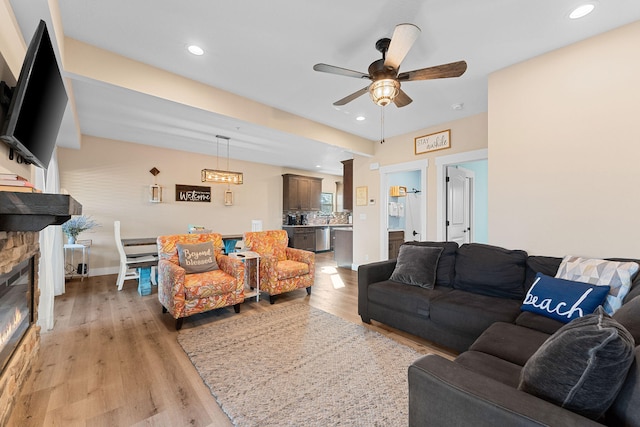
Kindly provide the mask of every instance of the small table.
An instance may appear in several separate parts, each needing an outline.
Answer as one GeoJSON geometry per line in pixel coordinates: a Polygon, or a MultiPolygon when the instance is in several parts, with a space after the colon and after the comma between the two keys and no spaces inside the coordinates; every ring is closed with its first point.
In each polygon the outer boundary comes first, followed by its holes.
{"type": "MultiPolygon", "coordinates": [[[[246,263],[247,260],[256,260],[256,286],[255,290],[245,293],[245,298],[256,297],[256,302],[259,302],[260,294],[260,274],[259,272],[260,256],[258,253],[250,251],[243,252],[234,252],[227,255],[231,258],[241,260],[246,263]]],[[[245,270],[245,288],[248,281],[250,287],[250,279],[247,281],[248,275],[245,270]]]]}
{"type": "Polygon", "coordinates": [[[64,257],[66,261],[68,258],[67,253],[70,249],[70,263],[65,262],[65,276],[74,277],[76,269],[74,258],[74,254],[76,250],[82,250],[82,262],[79,274],[82,280],[89,275],[89,267],[88,265],[90,253],[90,244],[75,243],[73,244],[64,244],[64,257]]]}

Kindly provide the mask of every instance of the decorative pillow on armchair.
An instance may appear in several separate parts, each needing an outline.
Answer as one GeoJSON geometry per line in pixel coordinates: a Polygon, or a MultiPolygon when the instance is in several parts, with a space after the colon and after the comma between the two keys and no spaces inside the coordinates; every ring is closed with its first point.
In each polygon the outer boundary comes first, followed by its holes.
{"type": "Polygon", "coordinates": [[[419,286],[424,288],[433,289],[436,282],[436,274],[439,258],[444,248],[438,247],[417,246],[409,245],[401,245],[395,268],[389,280],[391,280],[411,285],[419,286]]]}
{"type": "Polygon", "coordinates": [[[634,262],[624,262],[610,261],[599,259],[592,259],[573,256],[564,257],[556,275],[557,278],[587,283],[599,286],[610,286],[610,290],[606,300],[603,305],[606,312],[611,315],[620,308],[625,297],[629,292],[633,278],[638,272],[640,265],[634,262]]]}
{"type": "Polygon", "coordinates": [[[183,268],[187,274],[200,273],[219,269],[218,265],[216,261],[214,247],[212,242],[202,242],[204,243],[192,244],[176,244],[179,260],[179,265],[183,268]]]}
{"type": "Polygon", "coordinates": [[[567,409],[593,419],[598,419],[603,415],[615,400],[625,380],[630,367],[634,359],[634,339],[625,328],[609,316],[599,307],[596,313],[579,318],[565,325],[547,339],[526,363],[521,372],[519,389],[561,406],[567,409]]]}

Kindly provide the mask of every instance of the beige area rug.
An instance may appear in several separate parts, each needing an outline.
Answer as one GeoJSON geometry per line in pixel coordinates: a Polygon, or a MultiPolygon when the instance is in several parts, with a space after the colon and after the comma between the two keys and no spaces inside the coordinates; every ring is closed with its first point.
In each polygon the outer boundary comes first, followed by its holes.
{"type": "Polygon", "coordinates": [[[181,331],[178,336],[178,341],[223,410],[236,426],[406,426],[408,422],[408,397],[407,368],[421,354],[374,331],[301,303],[282,306],[273,306],[266,312],[181,331]]]}

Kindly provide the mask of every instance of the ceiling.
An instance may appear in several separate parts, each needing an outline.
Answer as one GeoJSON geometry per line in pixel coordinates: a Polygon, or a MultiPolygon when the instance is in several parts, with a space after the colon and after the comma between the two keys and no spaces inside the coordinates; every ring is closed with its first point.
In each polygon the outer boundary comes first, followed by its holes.
{"type": "MultiPolygon", "coordinates": [[[[640,19],[639,0],[593,1],[596,11],[579,20],[568,20],[568,13],[582,0],[364,0],[309,2],[294,0],[216,0],[177,1],[173,0],[61,0],[59,6],[65,36],[332,127],[377,142],[381,138],[380,109],[365,95],[338,109],[331,103],[367,85],[357,79],[312,71],[313,64],[320,62],[365,72],[370,63],[381,57],[374,44],[381,37],[391,37],[395,24],[411,22],[423,30],[402,64],[402,72],[465,59],[469,68],[461,78],[403,83],[403,88],[414,102],[400,109],[391,104],[384,109],[384,132],[386,138],[487,111],[487,80],[491,72],[640,19]],[[190,43],[203,47],[205,54],[196,58],[185,50],[190,43]],[[463,109],[452,109],[453,104],[462,104],[463,109]],[[355,121],[357,115],[365,116],[365,121],[355,121]]],[[[215,155],[215,134],[230,136],[230,158],[340,175],[340,160],[352,157],[352,153],[335,146],[294,135],[85,78],[71,76],[82,134],[215,155]]],[[[10,0],[25,40],[30,40],[38,21],[48,17],[47,0],[10,0]]],[[[59,138],[59,145],[74,147],[72,139],[59,138]]]]}

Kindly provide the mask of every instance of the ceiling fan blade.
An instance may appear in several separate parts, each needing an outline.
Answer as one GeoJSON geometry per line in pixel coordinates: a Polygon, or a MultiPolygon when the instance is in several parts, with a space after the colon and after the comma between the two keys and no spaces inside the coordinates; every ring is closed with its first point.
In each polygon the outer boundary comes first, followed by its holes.
{"type": "Polygon", "coordinates": [[[411,103],[412,99],[401,89],[400,89],[398,94],[393,100],[393,101],[398,108],[403,107],[411,103]]]}
{"type": "Polygon", "coordinates": [[[407,24],[400,24],[396,26],[387,52],[386,53],[384,63],[385,67],[391,67],[396,70],[398,70],[401,63],[415,42],[421,31],[420,28],[412,24],[405,23],[407,24]]]}
{"type": "Polygon", "coordinates": [[[341,106],[346,104],[354,100],[364,94],[368,92],[369,88],[369,86],[367,86],[363,88],[337,101],[332,104],[335,106],[341,106]]]}
{"type": "Polygon", "coordinates": [[[451,63],[405,72],[398,74],[398,80],[403,81],[425,80],[443,78],[459,77],[467,70],[467,63],[464,61],[459,61],[451,63]]]}
{"type": "Polygon", "coordinates": [[[343,75],[343,76],[367,79],[371,77],[368,74],[343,68],[321,63],[313,65],[313,69],[316,71],[329,73],[334,74],[343,75]]]}

